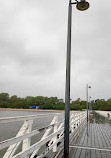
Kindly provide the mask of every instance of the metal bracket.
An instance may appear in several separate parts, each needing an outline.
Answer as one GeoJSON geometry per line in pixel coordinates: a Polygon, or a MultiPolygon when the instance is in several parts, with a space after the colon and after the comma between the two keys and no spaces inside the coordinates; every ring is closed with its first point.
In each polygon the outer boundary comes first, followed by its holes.
{"type": "Polygon", "coordinates": [[[78,2],[78,0],[74,0],[77,2],[71,2],[71,5],[79,3],[78,2]]]}
{"type": "Polygon", "coordinates": [[[79,3],[77,2],[72,2],[71,5],[79,3]]]}

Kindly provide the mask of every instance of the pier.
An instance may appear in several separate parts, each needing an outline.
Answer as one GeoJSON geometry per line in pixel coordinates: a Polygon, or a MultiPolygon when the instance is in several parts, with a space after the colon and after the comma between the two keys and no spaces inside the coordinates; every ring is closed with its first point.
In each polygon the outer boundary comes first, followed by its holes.
{"type": "MultiPolygon", "coordinates": [[[[0,152],[2,157],[1,158],[33,158],[61,158],[63,157],[64,145],[64,114],[62,113],[50,113],[46,114],[42,114],[25,116],[16,117],[0,118],[0,125],[4,125],[9,123],[10,125],[14,123],[22,122],[22,125],[18,132],[15,136],[6,140],[1,141],[0,144],[0,152]],[[38,128],[37,127],[33,128],[34,124],[34,121],[37,120],[41,119],[43,120],[47,118],[49,116],[52,120],[49,125],[38,128]],[[37,142],[37,138],[40,134],[39,140],[37,142]],[[32,143],[32,139],[34,140],[32,143]]],[[[110,120],[102,116],[95,112],[93,114],[93,119],[89,119],[88,125],[87,122],[87,118],[86,111],[82,111],[84,112],[71,112],[70,117],[70,126],[69,137],[70,135],[69,142],[69,149],[70,153],[69,157],[72,158],[110,158],[111,156],[111,122],[110,120]]]]}
{"type": "Polygon", "coordinates": [[[73,157],[76,158],[110,158],[111,156],[111,135],[110,137],[111,131],[111,127],[109,122],[106,118],[106,120],[103,119],[105,118],[101,116],[96,113],[94,113],[94,118],[93,120],[89,122],[88,127],[86,126],[85,130],[81,138],[81,139],[78,140],[77,144],[71,143],[70,146],[70,157],[73,158],[73,157]]]}

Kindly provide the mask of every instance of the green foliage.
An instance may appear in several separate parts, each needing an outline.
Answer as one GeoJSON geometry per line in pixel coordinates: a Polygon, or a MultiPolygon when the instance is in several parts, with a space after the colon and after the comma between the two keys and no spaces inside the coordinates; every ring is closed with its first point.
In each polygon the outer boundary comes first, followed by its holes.
{"type": "Polygon", "coordinates": [[[70,110],[81,110],[86,109],[86,101],[84,101],[79,98],[76,100],[71,102],[70,106],[70,110]]]}
{"type": "Polygon", "coordinates": [[[0,102],[5,102],[9,101],[9,94],[7,93],[0,93],[0,102]]]}
{"type": "Polygon", "coordinates": [[[53,105],[53,109],[58,110],[64,110],[65,108],[65,103],[61,102],[55,105],[53,105]]]}
{"type": "MultiPolygon", "coordinates": [[[[0,93],[0,108],[18,108],[27,109],[31,107],[29,106],[39,106],[40,109],[53,109],[64,110],[65,108],[65,104],[63,99],[59,99],[56,97],[49,97],[38,96],[34,97],[32,96],[28,96],[25,98],[21,98],[14,95],[10,97],[8,93],[0,93]]],[[[91,101],[92,109],[95,110],[110,110],[111,112],[111,98],[110,98],[106,101],[103,99],[96,99],[95,101],[93,100],[91,101]]],[[[86,101],[82,100],[79,98],[74,101],[73,102],[70,98],[70,110],[81,110],[86,109],[86,101]]]]}

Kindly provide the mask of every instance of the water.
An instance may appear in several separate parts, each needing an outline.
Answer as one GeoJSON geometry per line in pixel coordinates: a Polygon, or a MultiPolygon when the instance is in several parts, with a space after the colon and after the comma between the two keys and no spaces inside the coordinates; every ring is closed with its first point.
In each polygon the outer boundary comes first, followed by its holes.
{"type": "MultiPolygon", "coordinates": [[[[0,142],[10,138],[15,137],[18,132],[20,129],[23,123],[23,121],[19,121],[21,122],[15,122],[3,124],[0,124],[0,142]]],[[[45,114],[54,113],[56,112],[45,112],[33,111],[35,112],[31,111],[15,111],[17,110],[12,111],[8,111],[0,110],[0,118],[3,117],[10,117],[19,116],[34,115],[45,114]]],[[[33,122],[32,130],[39,129],[45,126],[49,125],[53,118],[53,116],[48,117],[43,119],[34,119],[34,124],[33,122]]],[[[43,134],[43,131],[42,133],[36,136],[33,136],[31,139],[31,144],[33,144],[40,140],[43,134]]],[[[0,156],[1,154],[0,158],[3,157],[4,153],[5,153],[6,149],[0,151],[0,156]]],[[[63,119],[64,116],[62,112],[62,115],[60,115],[59,120],[63,119]]],[[[20,152],[21,148],[21,146],[19,149],[20,152]]]]}

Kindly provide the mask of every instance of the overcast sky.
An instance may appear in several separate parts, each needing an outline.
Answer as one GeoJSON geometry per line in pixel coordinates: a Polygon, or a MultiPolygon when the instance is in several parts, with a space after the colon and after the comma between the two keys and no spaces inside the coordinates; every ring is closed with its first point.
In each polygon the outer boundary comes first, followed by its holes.
{"type": "MultiPolygon", "coordinates": [[[[31,96],[49,96],[47,97],[56,96],[59,98],[64,98],[65,94],[65,78],[67,39],[68,0],[0,0],[0,92],[6,92],[12,95],[16,95],[20,97],[31,96]]],[[[111,98],[111,0],[103,1],[105,0],[89,0],[90,4],[90,8],[86,11],[82,12],[77,10],[75,5],[73,5],[72,18],[72,41],[71,76],[71,98],[74,100],[79,97],[82,99],[86,99],[86,84],[89,83],[92,87],[89,92],[93,99],[100,98],[104,98],[106,99],[111,98]]]]}

